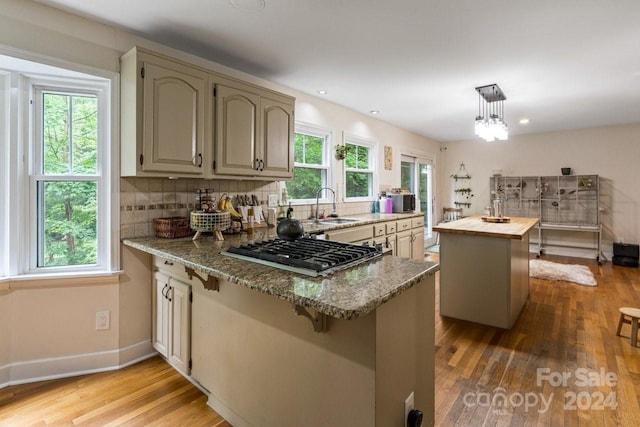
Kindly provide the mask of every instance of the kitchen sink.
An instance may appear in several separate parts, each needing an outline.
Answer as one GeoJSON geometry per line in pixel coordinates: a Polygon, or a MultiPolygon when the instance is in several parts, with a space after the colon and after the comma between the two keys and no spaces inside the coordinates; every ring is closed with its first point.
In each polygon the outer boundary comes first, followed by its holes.
{"type": "Polygon", "coordinates": [[[347,218],[338,217],[336,218],[328,218],[322,219],[318,221],[319,224],[328,225],[342,224],[356,222],[361,221],[357,219],[347,218]]]}

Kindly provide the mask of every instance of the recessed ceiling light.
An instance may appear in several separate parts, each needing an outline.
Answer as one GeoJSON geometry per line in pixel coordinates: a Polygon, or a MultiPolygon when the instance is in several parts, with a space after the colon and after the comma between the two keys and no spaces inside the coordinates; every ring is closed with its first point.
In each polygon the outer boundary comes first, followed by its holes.
{"type": "Polygon", "coordinates": [[[377,110],[370,110],[370,114],[374,115],[378,115],[379,113],[379,111],[377,110]]]}
{"type": "Polygon", "coordinates": [[[236,8],[241,10],[248,11],[259,11],[265,8],[265,0],[229,0],[231,5],[236,8]]]}
{"type": "Polygon", "coordinates": [[[327,90],[321,89],[316,91],[318,92],[317,93],[320,95],[326,95],[328,93],[327,90]]]}
{"type": "Polygon", "coordinates": [[[524,119],[520,119],[519,123],[523,125],[525,125],[529,124],[530,120],[527,118],[522,118],[524,119]]]}

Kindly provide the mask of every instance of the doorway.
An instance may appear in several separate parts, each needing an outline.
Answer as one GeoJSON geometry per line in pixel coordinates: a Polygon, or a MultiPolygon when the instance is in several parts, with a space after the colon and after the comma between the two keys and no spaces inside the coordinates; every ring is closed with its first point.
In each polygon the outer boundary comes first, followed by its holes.
{"type": "Polygon", "coordinates": [[[436,239],[432,230],[434,209],[434,178],[434,169],[433,160],[427,157],[401,154],[401,188],[408,188],[416,197],[416,205],[424,216],[424,234],[425,248],[432,246],[436,243],[436,239]]]}

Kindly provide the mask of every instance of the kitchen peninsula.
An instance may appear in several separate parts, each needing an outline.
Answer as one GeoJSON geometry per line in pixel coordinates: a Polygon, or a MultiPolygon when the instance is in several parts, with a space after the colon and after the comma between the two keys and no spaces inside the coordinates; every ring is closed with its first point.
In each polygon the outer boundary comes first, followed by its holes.
{"type": "MultiPolygon", "coordinates": [[[[404,401],[413,392],[415,396],[415,406],[425,413],[425,426],[433,423],[434,401],[433,389],[434,361],[434,292],[437,264],[388,255],[323,277],[310,277],[221,255],[223,250],[249,242],[245,233],[217,241],[208,235],[200,240],[144,238],[124,240],[124,244],[153,255],[156,267],[168,264],[197,273],[189,283],[193,293],[191,320],[191,377],[209,392],[209,405],[235,426],[404,426],[404,401]]],[[[277,237],[272,229],[256,229],[253,236],[255,241],[277,237]]],[[[358,221],[359,226],[375,221],[358,221]]]]}
{"type": "Polygon", "coordinates": [[[440,224],[432,229],[440,233],[440,314],[446,316],[498,327],[508,329],[514,324],[529,295],[529,232],[538,222],[538,218],[523,218],[511,217],[510,222],[492,223],[483,221],[480,216],[471,216],[454,221],[440,224]]]}

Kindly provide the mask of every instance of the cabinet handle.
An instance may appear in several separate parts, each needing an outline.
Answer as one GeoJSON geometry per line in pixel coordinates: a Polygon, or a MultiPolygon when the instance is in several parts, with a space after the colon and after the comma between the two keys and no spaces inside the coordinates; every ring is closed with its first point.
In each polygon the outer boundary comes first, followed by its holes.
{"type": "Polygon", "coordinates": [[[259,171],[260,169],[260,159],[255,159],[255,170],[259,171]]]}
{"type": "Polygon", "coordinates": [[[167,298],[170,303],[172,301],[172,297],[169,297],[169,292],[171,292],[173,296],[173,290],[174,288],[170,286],[169,287],[167,291],[167,298]]]}
{"type": "Polygon", "coordinates": [[[168,260],[165,260],[164,263],[166,265],[173,266],[174,264],[174,263],[168,260]]]}
{"type": "Polygon", "coordinates": [[[260,169],[258,170],[263,171],[264,167],[264,162],[261,158],[260,163],[260,169]]]}
{"type": "Polygon", "coordinates": [[[161,292],[163,297],[166,299],[167,297],[166,293],[165,295],[165,290],[168,286],[168,284],[165,284],[161,292]]]}
{"type": "Polygon", "coordinates": [[[198,167],[202,167],[203,162],[203,158],[201,153],[198,153],[193,159],[192,163],[193,165],[198,167]],[[196,165],[196,158],[200,159],[199,160],[196,165]]]}
{"type": "Polygon", "coordinates": [[[198,167],[202,167],[203,163],[203,157],[201,153],[198,154],[199,160],[199,162],[198,167]]]}

